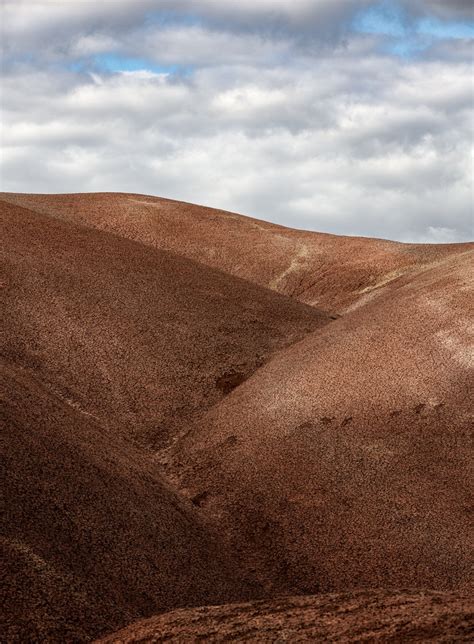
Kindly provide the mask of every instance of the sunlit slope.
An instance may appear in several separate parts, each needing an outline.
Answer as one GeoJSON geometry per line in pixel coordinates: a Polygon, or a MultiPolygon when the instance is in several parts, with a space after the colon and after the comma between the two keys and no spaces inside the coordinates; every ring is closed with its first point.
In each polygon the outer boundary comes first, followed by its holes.
{"type": "MultiPolygon", "coordinates": [[[[473,245],[419,246],[295,231],[224,212],[138,195],[94,195],[3,195],[0,199],[1,270],[3,486],[7,502],[2,542],[6,621],[0,639],[78,641],[110,633],[137,619],[184,606],[223,605],[202,624],[199,611],[156,618],[157,628],[180,635],[211,633],[217,622],[242,638],[244,620],[257,620],[252,628],[273,634],[288,620],[297,633],[319,634],[300,601],[235,609],[226,604],[256,597],[375,588],[396,589],[392,595],[368,591],[356,600],[361,621],[346,626],[390,634],[393,627],[440,638],[439,622],[459,638],[464,637],[465,600],[447,591],[467,593],[471,585],[472,375],[473,245]],[[421,592],[406,595],[407,586],[421,592]]],[[[322,605],[309,598],[308,610],[317,620],[333,603],[321,596],[322,605]]],[[[343,612],[350,607],[357,593],[340,599],[343,612]]]]}
{"type": "Polygon", "coordinates": [[[171,442],[189,429],[188,423],[221,399],[278,350],[329,321],[329,316],[265,289],[178,256],[106,232],[92,229],[0,202],[2,249],[1,272],[3,482],[6,499],[6,518],[2,539],[6,600],[2,638],[26,640],[55,638],[62,642],[87,638],[166,608],[222,602],[254,595],[257,587],[244,581],[244,573],[222,546],[220,535],[204,526],[195,506],[172,491],[151,448],[171,442]]]}
{"type": "Polygon", "coordinates": [[[387,285],[413,269],[459,251],[460,245],[426,245],[404,244],[358,237],[347,237],[295,230],[235,214],[191,204],[141,195],[114,193],[75,194],[69,195],[22,195],[3,193],[1,198],[51,216],[107,231],[159,248],[166,249],[266,287],[327,311],[341,313],[351,306],[363,304],[377,297],[387,285]]]}
{"type": "Polygon", "coordinates": [[[182,487],[189,495],[202,497],[202,512],[227,530],[232,546],[242,551],[269,588],[307,592],[342,590],[360,587],[419,587],[446,589],[464,587],[472,582],[473,533],[470,521],[472,468],[472,376],[473,356],[472,301],[474,252],[459,255],[402,281],[374,303],[351,313],[314,333],[279,354],[218,405],[165,457],[180,474],[182,487]]]}

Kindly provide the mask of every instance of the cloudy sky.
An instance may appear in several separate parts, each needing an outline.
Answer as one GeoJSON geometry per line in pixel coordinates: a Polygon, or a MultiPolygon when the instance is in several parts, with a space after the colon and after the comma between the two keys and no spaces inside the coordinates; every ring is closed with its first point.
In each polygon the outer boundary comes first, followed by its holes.
{"type": "Polygon", "coordinates": [[[459,241],[473,238],[473,90],[472,69],[474,18],[471,0],[83,0],[43,1],[1,0],[1,190],[23,192],[125,191],[157,195],[231,210],[299,228],[416,241],[459,241]]]}

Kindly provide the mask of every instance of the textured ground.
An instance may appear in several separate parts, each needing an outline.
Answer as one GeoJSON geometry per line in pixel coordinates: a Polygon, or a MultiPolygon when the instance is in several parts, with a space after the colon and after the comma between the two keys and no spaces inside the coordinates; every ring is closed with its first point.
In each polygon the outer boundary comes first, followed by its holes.
{"type": "Polygon", "coordinates": [[[194,506],[168,489],[152,452],[142,447],[167,443],[188,427],[186,422],[220,399],[267,358],[268,354],[328,321],[328,317],[304,305],[177,256],[104,233],[78,227],[17,207],[0,203],[2,250],[2,381],[3,488],[6,492],[6,520],[3,528],[8,636],[24,640],[33,636],[83,636],[118,627],[139,616],[172,606],[225,601],[251,592],[216,539],[205,530],[194,506]]]}
{"type": "Polygon", "coordinates": [[[472,582],[473,540],[472,521],[472,400],[473,332],[472,323],[473,251],[460,254],[405,280],[377,300],[323,327],[278,355],[211,410],[164,458],[170,459],[172,472],[178,472],[183,493],[205,496],[203,512],[230,535],[230,542],[256,568],[257,576],[274,590],[301,592],[338,591],[361,587],[420,587],[451,590],[472,582]]]}
{"type": "Polygon", "coordinates": [[[389,638],[398,628],[404,636],[454,641],[464,638],[467,601],[460,597],[472,587],[472,534],[471,528],[472,432],[470,373],[472,366],[472,245],[419,246],[294,231],[236,215],[141,195],[7,195],[0,196],[2,355],[2,481],[7,503],[2,538],[2,641],[88,641],[144,617],[182,607],[223,605],[157,616],[150,624],[158,640],[167,633],[180,640],[219,633],[242,639],[242,622],[253,623],[249,637],[271,639],[279,625],[301,638],[341,639],[378,630],[389,638]],[[325,595],[238,607],[228,603],[317,592],[325,595]],[[385,588],[361,593],[360,588],[385,588]]]}
{"type": "Polygon", "coordinates": [[[358,237],[345,237],[294,230],[236,214],[160,198],[132,194],[99,193],[70,195],[40,195],[2,194],[3,199],[61,219],[107,231],[158,248],[174,251],[181,255],[287,295],[332,313],[341,313],[351,306],[377,297],[384,287],[412,269],[459,251],[459,244],[432,245],[404,244],[358,237]]]}
{"type": "Polygon", "coordinates": [[[471,642],[474,629],[474,616],[471,603],[467,598],[454,594],[406,591],[393,592],[383,591],[361,591],[355,593],[286,598],[250,603],[174,611],[135,624],[101,641],[105,644],[115,644],[176,641],[180,642],[201,641],[211,642],[234,641],[286,642],[395,642],[430,641],[447,643],[458,642],[471,642]]]}
{"type": "Polygon", "coordinates": [[[89,641],[92,636],[113,630],[139,617],[179,605],[197,605],[211,601],[218,603],[241,597],[242,592],[255,597],[255,591],[247,585],[217,538],[204,526],[191,507],[172,491],[150,460],[120,441],[100,423],[78,411],[47,390],[43,383],[24,370],[7,366],[1,386],[6,395],[4,406],[2,488],[6,501],[1,541],[2,563],[2,642],[89,641]]]}
{"type": "Polygon", "coordinates": [[[186,419],[201,412],[222,398],[227,381],[232,375],[243,380],[264,362],[270,354],[331,320],[326,314],[257,286],[195,263],[170,252],[158,250],[106,233],[78,226],[0,201],[1,231],[4,248],[2,266],[2,294],[5,335],[4,354],[15,363],[30,368],[76,406],[103,420],[126,428],[126,432],[159,442],[186,419]]]}

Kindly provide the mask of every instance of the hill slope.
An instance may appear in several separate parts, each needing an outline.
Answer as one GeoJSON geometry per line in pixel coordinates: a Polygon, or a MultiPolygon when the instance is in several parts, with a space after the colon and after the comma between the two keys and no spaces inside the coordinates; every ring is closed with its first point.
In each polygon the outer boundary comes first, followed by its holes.
{"type": "Polygon", "coordinates": [[[474,623],[469,599],[456,594],[377,591],[362,591],[354,593],[324,595],[304,597],[282,598],[270,601],[173,611],[154,618],[133,624],[127,628],[101,641],[105,644],[124,644],[169,641],[193,641],[197,639],[209,642],[237,641],[294,642],[408,642],[470,642],[474,623]]]}
{"type": "MultiPolygon", "coordinates": [[[[160,611],[268,597],[375,587],[397,590],[387,594],[358,594],[362,628],[391,629],[390,624],[372,619],[371,614],[414,602],[406,620],[433,634],[433,624],[422,615],[430,609],[462,636],[465,602],[446,591],[470,589],[472,552],[469,519],[472,440],[470,411],[472,245],[419,246],[294,231],[237,215],[139,195],[4,195],[0,198],[3,428],[2,475],[7,501],[2,543],[5,598],[3,640],[85,641],[160,611]],[[441,595],[405,594],[405,587],[443,590],[441,595]]],[[[293,600],[263,608],[225,606],[211,611],[203,632],[217,621],[241,635],[241,621],[261,613],[262,632],[275,630],[272,612],[293,624],[324,613],[325,597],[293,600]]],[[[179,612],[179,634],[189,634],[189,619],[199,631],[199,611],[179,612]]],[[[164,631],[177,625],[172,614],[151,622],[164,631]]],[[[344,611],[352,605],[351,593],[340,600],[344,611]]]]}
{"type": "Polygon", "coordinates": [[[388,284],[417,267],[459,251],[459,244],[430,245],[402,244],[389,241],[355,237],[347,237],[295,230],[232,213],[155,197],[130,194],[104,193],[64,195],[30,195],[3,193],[1,199],[68,221],[103,230],[159,248],[173,251],[183,256],[279,292],[332,313],[343,313],[348,307],[361,304],[378,296],[388,284]]]}
{"type": "Polygon", "coordinates": [[[164,608],[240,599],[243,593],[254,597],[256,590],[246,583],[217,538],[202,523],[191,506],[178,497],[161,476],[156,463],[117,438],[111,430],[50,392],[30,371],[9,365],[3,371],[2,388],[4,392],[2,430],[5,446],[2,450],[2,489],[5,495],[4,522],[1,539],[2,559],[2,641],[89,641],[92,636],[111,631],[139,617],[150,615],[164,608]]]}
{"type": "Polygon", "coordinates": [[[2,540],[5,558],[7,639],[86,638],[164,608],[224,601],[256,594],[215,535],[203,525],[193,504],[179,498],[162,477],[153,453],[136,445],[166,444],[188,429],[188,422],[219,400],[277,350],[328,321],[327,316],[267,290],[169,253],[100,231],[88,229],[1,202],[0,209],[3,246],[1,279],[3,406],[3,481],[8,508],[2,540]]]}
{"type": "Polygon", "coordinates": [[[331,320],[327,315],[259,287],[167,252],[154,249],[111,234],[89,229],[0,202],[1,232],[4,243],[2,296],[6,332],[4,352],[14,362],[31,368],[58,393],[78,407],[108,423],[127,428],[127,433],[151,442],[163,442],[183,427],[184,421],[200,414],[261,365],[270,354],[331,320]]]}
{"type": "Polygon", "coordinates": [[[361,587],[416,587],[452,589],[472,583],[472,527],[470,522],[472,465],[472,327],[470,323],[474,251],[461,253],[402,281],[375,302],[357,310],[315,332],[278,355],[208,413],[196,427],[163,458],[179,476],[183,490],[192,495],[206,495],[202,511],[220,526],[225,525],[233,548],[240,548],[272,590],[304,592],[330,591],[361,587]]]}

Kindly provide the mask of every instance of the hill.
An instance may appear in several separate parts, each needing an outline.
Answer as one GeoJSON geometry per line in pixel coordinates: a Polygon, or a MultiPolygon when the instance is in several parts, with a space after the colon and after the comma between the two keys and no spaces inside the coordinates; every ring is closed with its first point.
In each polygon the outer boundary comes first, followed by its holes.
{"type": "Polygon", "coordinates": [[[247,583],[216,535],[206,527],[192,504],[178,496],[164,479],[150,446],[167,444],[188,428],[187,423],[221,398],[267,359],[268,355],[328,321],[327,315],[254,285],[180,257],[100,231],[87,229],[2,202],[0,208],[3,248],[1,277],[3,408],[3,488],[6,492],[6,520],[3,528],[6,640],[87,638],[165,608],[224,601],[254,595],[257,588],[247,583]]]}
{"type": "Polygon", "coordinates": [[[310,334],[272,359],[223,401],[212,408],[194,428],[163,457],[180,479],[183,492],[206,497],[203,512],[230,535],[231,548],[239,548],[272,591],[315,593],[362,587],[456,589],[472,582],[472,526],[470,522],[472,462],[472,327],[470,323],[474,251],[467,251],[403,279],[375,301],[310,334]]]}
{"type": "Polygon", "coordinates": [[[170,252],[159,250],[107,233],[69,223],[16,206],[0,202],[4,246],[2,288],[5,336],[4,352],[10,360],[35,370],[36,375],[76,406],[108,423],[127,428],[126,432],[144,440],[159,443],[171,438],[174,430],[222,398],[227,390],[247,377],[266,360],[269,355],[331,320],[328,315],[216,270],[208,268],[170,252]]]}
{"type": "Polygon", "coordinates": [[[357,642],[470,642],[474,626],[469,598],[454,594],[442,593],[391,592],[378,590],[350,593],[286,598],[242,604],[179,610],[136,623],[121,631],[102,640],[103,644],[128,644],[140,642],[187,641],[203,640],[207,642],[244,641],[338,642],[342,643],[357,642]]]}
{"type": "Polygon", "coordinates": [[[134,194],[104,193],[61,195],[4,194],[0,195],[2,199],[60,219],[103,230],[158,248],[175,252],[180,255],[276,291],[331,313],[342,313],[352,306],[357,306],[377,297],[387,285],[421,265],[426,265],[450,254],[459,252],[459,244],[428,245],[424,244],[403,244],[384,240],[341,236],[296,230],[241,215],[161,198],[134,194]]]}
{"type": "Polygon", "coordinates": [[[106,193],[89,195],[0,195],[2,368],[2,482],[6,498],[2,543],[3,624],[0,639],[7,641],[88,641],[133,623],[123,637],[210,636],[216,630],[242,638],[244,621],[251,621],[249,636],[289,628],[297,637],[344,637],[351,632],[441,637],[464,637],[469,591],[472,587],[472,536],[470,521],[472,464],[472,244],[424,246],[296,231],[237,215],[153,197],[106,193]],[[157,613],[150,623],[134,623],[157,613]]]}

